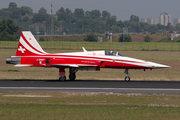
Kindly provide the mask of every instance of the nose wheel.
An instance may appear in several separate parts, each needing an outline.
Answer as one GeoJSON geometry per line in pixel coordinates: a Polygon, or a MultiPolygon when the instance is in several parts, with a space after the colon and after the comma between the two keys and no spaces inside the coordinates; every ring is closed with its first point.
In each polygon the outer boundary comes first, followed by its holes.
{"type": "Polygon", "coordinates": [[[125,81],[128,82],[130,81],[129,73],[128,68],[127,70],[126,68],[124,73],[126,74],[125,81]]]}

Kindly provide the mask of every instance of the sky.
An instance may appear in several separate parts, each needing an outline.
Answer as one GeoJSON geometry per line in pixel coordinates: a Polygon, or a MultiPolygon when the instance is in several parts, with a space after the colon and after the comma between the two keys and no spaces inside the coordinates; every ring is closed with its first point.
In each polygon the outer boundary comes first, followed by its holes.
{"type": "Polygon", "coordinates": [[[174,18],[180,18],[180,7],[179,9],[180,4],[180,0],[5,0],[0,0],[0,9],[5,8],[7,8],[10,2],[14,2],[16,3],[18,7],[25,6],[31,7],[33,10],[33,12],[38,12],[38,10],[42,7],[46,8],[48,13],[50,13],[51,9],[51,1],[52,1],[53,5],[53,9],[54,13],[62,7],[71,9],[72,13],[77,8],[83,8],[84,11],[89,11],[97,9],[98,10],[102,11],[107,10],[111,15],[115,15],[117,18],[117,20],[129,20],[131,15],[135,15],[140,17],[138,18],[149,18],[153,17],[155,18],[159,18],[160,13],[166,12],[166,13],[170,14],[172,18],[171,20],[172,22],[174,18]]]}

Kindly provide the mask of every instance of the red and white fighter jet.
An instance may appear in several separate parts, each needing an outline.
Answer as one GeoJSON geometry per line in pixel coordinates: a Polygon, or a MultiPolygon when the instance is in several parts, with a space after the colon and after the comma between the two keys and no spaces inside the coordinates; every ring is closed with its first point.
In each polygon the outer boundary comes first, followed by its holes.
{"type": "Polygon", "coordinates": [[[35,38],[30,31],[23,31],[20,38],[16,54],[15,56],[11,56],[10,58],[6,58],[6,63],[9,64],[15,64],[15,67],[33,66],[38,67],[55,67],[59,69],[59,80],[64,81],[66,80],[65,72],[65,68],[69,68],[69,79],[74,81],[76,77],[75,73],[79,70],[92,70],[99,71],[101,67],[102,68],[112,68],[125,69],[125,75],[126,73],[125,81],[130,81],[129,73],[128,70],[131,69],[151,69],[164,68],[168,68],[169,66],[164,65],[151,62],[127,57],[115,51],[108,50],[94,51],[87,51],[83,46],[83,52],[63,53],[57,53],[53,54],[47,53],[42,49],[35,38]]]}

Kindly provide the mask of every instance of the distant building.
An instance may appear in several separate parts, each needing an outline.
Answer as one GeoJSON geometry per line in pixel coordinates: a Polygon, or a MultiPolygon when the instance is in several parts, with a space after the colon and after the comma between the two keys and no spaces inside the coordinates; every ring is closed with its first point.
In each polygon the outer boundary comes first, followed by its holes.
{"type": "Polygon", "coordinates": [[[150,24],[158,24],[159,20],[155,18],[147,18],[147,22],[150,24]]]}
{"type": "Polygon", "coordinates": [[[173,21],[173,25],[176,26],[179,22],[180,24],[180,18],[175,18],[173,21]]]}
{"type": "Polygon", "coordinates": [[[159,19],[158,18],[154,18],[153,23],[154,24],[158,24],[159,23],[159,19]]]}
{"type": "Polygon", "coordinates": [[[140,22],[146,23],[147,22],[147,18],[143,19],[144,18],[140,19],[140,22]]]}
{"type": "Polygon", "coordinates": [[[169,22],[170,24],[171,22],[171,16],[168,14],[164,12],[165,13],[161,13],[159,16],[159,23],[162,25],[167,26],[169,22]]]}
{"type": "Polygon", "coordinates": [[[152,18],[144,18],[146,19],[141,19],[140,22],[142,22],[146,23],[147,22],[149,24],[158,24],[159,20],[160,19],[152,18]]]}
{"type": "Polygon", "coordinates": [[[152,24],[153,22],[153,18],[147,18],[147,22],[148,24],[152,24]]]}

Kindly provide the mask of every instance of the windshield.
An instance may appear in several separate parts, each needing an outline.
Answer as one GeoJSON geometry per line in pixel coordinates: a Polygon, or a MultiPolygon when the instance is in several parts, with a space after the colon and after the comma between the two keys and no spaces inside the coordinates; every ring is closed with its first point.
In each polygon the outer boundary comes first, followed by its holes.
{"type": "Polygon", "coordinates": [[[120,53],[118,53],[118,56],[126,57],[126,56],[120,53]]]}
{"type": "Polygon", "coordinates": [[[126,56],[115,51],[107,50],[105,50],[105,55],[116,56],[126,56]]]}

